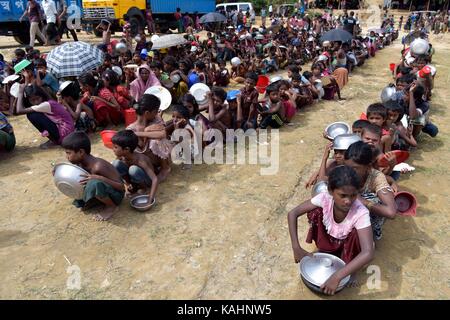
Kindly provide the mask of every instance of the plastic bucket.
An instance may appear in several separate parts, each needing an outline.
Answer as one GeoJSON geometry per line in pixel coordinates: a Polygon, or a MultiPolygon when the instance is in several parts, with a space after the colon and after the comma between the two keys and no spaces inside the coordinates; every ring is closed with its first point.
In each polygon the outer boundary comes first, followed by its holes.
{"type": "Polygon", "coordinates": [[[118,131],[110,130],[105,130],[100,133],[104,146],[111,149],[113,148],[112,138],[117,132],[118,131]]]}
{"type": "Polygon", "coordinates": [[[256,88],[260,94],[266,93],[265,92],[266,88],[269,84],[270,82],[270,78],[266,76],[262,75],[259,75],[258,78],[258,80],[256,84],[256,88]]]}
{"type": "Polygon", "coordinates": [[[404,191],[403,191],[396,193],[394,199],[396,203],[398,212],[399,215],[406,216],[415,216],[417,207],[418,206],[416,197],[411,193],[404,191]]]}
{"type": "Polygon", "coordinates": [[[137,117],[136,116],[136,110],[132,108],[127,109],[123,110],[123,115],[125,122],[125,127],[127,127],[131,124],[136,121],[137,117]]]}
{"type": "Polygon", "coordinates": [[[389,67],[392,73],[393,71],[394,73],[395,67],[396,64],[395,63],[390,63],[389,67]]]}

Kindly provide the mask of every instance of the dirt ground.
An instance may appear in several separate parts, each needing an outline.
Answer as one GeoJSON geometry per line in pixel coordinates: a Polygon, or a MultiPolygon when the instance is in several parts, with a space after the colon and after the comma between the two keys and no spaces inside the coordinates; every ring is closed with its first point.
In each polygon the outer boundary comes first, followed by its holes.
{"type": "MultiPolygon", "coordinates": [[[[146,213],[135,212],[124,200],[118,214],[109,222],[100,223],[81,213],[54,186],[51,174],[52,163],[66,160],[62,149],[42,150],[37,146],[44,141],[24,116],[11,118],[18,139],[14,153],[0,155],[0,200],[3,206],[0,216],[0,298],[7,299],[369,299],[444,299],[450,297],[449,210],[450,176],[448,172],[450,151],[449,130],[449,114],[450,35],[432,38],[437,52],[433,60],[438,70],[432,104],[432,119],[439,127],[441,133],[434,139],[424,135],[408,163],[417,168],[415,172],[401,176],[401,189],[412,191],[417,197],[420,205],[416,217],[400,217],[385,224],[383,238],[377,245],[376,255],[368,274],[365,269],[356,275],[361,286],[346,289],[333,297],[316,296],[300,280],[298,266],[294,262],[288,233],[286,213],[311,194],[303,187],[310,174],[317,169],[326,142],[320,135],[327,124],[338,120],[352,123],[369,104],[378,100],[381,89],[390,81],[389,64],[399,57],[401,46],[399,42],[381,51],[353,74],[343,92],[346,102],[322,102],[305,109],[294,118],[293,125],[283,128],[280,133],[280,168],[277,175],[260,176],[260,165],[196,165],[190,170],[182,170],[176,165],[168,180],[158,189],[156,207],[146,213]],[[366,285],[374,269],[380,271],[381,285],[376,289],[366,285]],[[78,290],[69,286],[78,269],[82,287],[78,290]]],[[[102,144],[98,133],[92,136],[94,155],[113,161],[113,153],[102,144]]],[[[304,216],[298,224],[302,240],[306,236],[307,222],[304,216]]],[[[0,38],[0,48],[10,44],[11,38],[0,38]]]]}

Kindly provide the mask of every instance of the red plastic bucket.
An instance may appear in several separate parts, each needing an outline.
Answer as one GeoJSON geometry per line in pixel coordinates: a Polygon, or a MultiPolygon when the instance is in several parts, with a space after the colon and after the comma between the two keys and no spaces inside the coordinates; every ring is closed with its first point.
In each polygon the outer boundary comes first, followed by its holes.
{"type": "Polygon", "coordinates": [[[111,149],[113,148],[112,139],[112,138],[117,132],[118,131],[110,130],[105,130],[100,133],[104,146],[111,149]]]}
{"type": "Polygon", "coordinates": [[[397,212],[399,215],[406,216],[414,216],[416,215],[416,211],[418,204],[417,205],[417,200],[413,194],[405,191],[401,191],[401,192],[396,193],[394,198],[397,206],[397,212]]]}
{"type": "Polygon", "coordinates": [[[125,122],[125,127],[129,126],[131,123],[135,122],[137,118],[136,115],[136,110],[132,108],[127,109],[123,110],[123,114],[125,122]]]}
{"type": "Polygon", "coordinates": [[[391,72],[394,72],[396,64],[394,63],[390,63],[389,67],[390,67],[391,72]]]}
{"type": "Polygon", "coordinates": [[[258,78],[258,80],[256,84],[256,88],[258,91],[258,92],[262,94],[265,93],[266,88],[269,84],[270,82],[270,78],[266,76],[262,75],[259,75],[258,78]]]}

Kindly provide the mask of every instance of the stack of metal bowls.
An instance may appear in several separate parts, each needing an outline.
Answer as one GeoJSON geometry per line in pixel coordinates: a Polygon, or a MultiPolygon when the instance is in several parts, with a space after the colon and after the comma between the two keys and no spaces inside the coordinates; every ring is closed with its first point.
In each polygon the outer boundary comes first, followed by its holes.
{"type": "Polygon", "coordinates": [[[335,137],[342,134],[346,134],[351,132],[351,128],[350,127],[347,123],[343,122],[334,122],[326,127],[325,131],[327,136],[330,140],[334,140],[335,137]]]}

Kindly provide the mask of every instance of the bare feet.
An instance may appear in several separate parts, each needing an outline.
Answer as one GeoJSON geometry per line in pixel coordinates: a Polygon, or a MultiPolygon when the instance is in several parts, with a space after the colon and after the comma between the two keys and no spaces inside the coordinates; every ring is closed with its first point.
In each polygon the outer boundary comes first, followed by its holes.
{"type": "Polygon", "coordinates": [[[118,210],[119,209],[118,206],[106,206],[104,210],[103,210],[99,213],[94,215],[94,220],[99,221],[106,221],[112,217],[118,210]]]}
{"type": "Polygon", "coordinates": [[[50,140],[46,141],[48,142],[43,143],[38,147],[41,149],[48,149],[54,147],[55,147],[58,145],[56,144],[50,140]]]}

